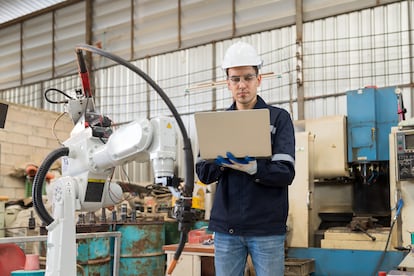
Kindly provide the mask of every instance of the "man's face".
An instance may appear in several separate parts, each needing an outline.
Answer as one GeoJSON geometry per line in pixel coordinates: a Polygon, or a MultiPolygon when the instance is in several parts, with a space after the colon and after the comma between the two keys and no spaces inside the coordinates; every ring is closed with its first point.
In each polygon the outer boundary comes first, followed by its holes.
{"type": "Polygon", "coordinates": [[[260,85],[261,81],[261,76],[256,74],[254,67],[250,66],[243,66],[239,67],[228,68],[228,75],[227,84],[229,89],[232,93],[233,98],[236,102],[237,108],[240,109],[249,109],[253,108],[256,103],[257,99],[257,89],[260,85]]]}

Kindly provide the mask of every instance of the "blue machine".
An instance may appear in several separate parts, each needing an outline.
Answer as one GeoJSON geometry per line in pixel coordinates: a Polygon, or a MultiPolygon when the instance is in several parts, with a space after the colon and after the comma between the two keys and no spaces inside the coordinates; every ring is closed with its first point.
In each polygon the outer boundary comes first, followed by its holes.
{"type": "Polygon", "coordinates": [[[385,221],[389,221],[390,210],[389,171],[389,136],[391,128],[398,125],[398,101],[395,87],[389,87],[387,88],[367,88],[349,91],[347,93],[347,115],[348,159],[349,165],[352,169],[353,185],[353,212],[356,217],[380,217],[385,221]]]}
{"type": "Polygon", "coordinates": [[[392,127],[398,125],[398,113],[397,96],[395,92],[395,87],[387,88],[366,88],[347,92],[348,148],[348,162],[355,162],[384,161],[389,161],[389,141],[388,136],[392,127]]]}

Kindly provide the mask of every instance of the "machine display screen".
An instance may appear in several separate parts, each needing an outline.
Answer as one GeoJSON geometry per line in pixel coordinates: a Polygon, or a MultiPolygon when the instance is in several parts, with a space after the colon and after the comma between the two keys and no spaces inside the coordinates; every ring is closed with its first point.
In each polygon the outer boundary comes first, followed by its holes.
{"type": "Polygon", "coordinates": [[[405,137],[405,149],[414,149],[414,134],[406,134],[405,137]]]}

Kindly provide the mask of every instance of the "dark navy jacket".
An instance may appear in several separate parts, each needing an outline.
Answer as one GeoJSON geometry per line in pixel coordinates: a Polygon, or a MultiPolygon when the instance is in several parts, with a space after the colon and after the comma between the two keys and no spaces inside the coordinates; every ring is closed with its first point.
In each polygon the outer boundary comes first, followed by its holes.
{"type": "MultiPolygon", "coordinates": [[[[272,157],[267,159],[257,159],[257,173],[253,175],[227,168],[220,167],[213,162],[199,159],[196,163],[196,172],[201,182],[208,184],[218,181],[208,229],[212,231],[238,235],[253,236],[285,234],[288,211],[288,186],[292,183],[295,173],[294,165],[295,153],[295,143],[294,128],[289,114],[286,110],[267,105],[261,97],[257,96],[258,100],[254,108],[268,108],[270,112],[270,125],[272,148],[272,157]]],[[[236,110],[235,103],[227,110],[236,110]]],[[[247,141],[253,143],[255,141],[247,141]]]]}

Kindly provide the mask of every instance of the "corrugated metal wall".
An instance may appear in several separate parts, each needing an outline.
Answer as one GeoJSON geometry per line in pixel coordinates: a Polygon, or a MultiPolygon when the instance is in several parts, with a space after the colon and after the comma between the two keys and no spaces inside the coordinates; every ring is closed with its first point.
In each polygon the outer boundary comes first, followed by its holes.
{"type": "MultiPolygon", "coordinates": [[[[377,1],[336,1],[334,5],[329,1],[303,1],[304,20],[315,19],[303,24],[303,38],[299,55],[296,41],[295,12],[294,1],[283,0],[279,1],[236,1],[234,17],[232,11],[232,1],[209,1],[181,0],[181,17],[178,21],[177,3],[173,1],[135,1],[132,10],[128,1],[95,0],[93,11],[93,40],[106,50],[127,59],[139,59],[133,63],[152,78],[168,95],[181,115],[193,142],[193,150],[198,149],[192,113],[200,111],[225,109],[231,102],[231,96],[223,82],[225,76],[220,67],[222,57],[226,48],[239,38],[256,46],[265,62],[262,72],[264,76],[260,93],[268,102],[284,108],[290,112],[295,120],[298,116],[298,96],[297,75],[298,56],[302,65],[305,102],[305,118],[309,118],[346,113],[345,91],[371,85],[382,86],[400,86],[403,91],[408,110],[407,117],[411,117],[413,100],[410,86],[413,78],[412,1],[385,1],[394,3],[350,12],[354,9],[375,6],[377,1]],[[321,19],[316,18],[341,12],[349,12],[321,19]],[[176,50],[181,47],[190,47],[185,49],[176,50]]],[[[54,87],[72,95],[80,86],[74,52],[76,43],[83,42],[86,24],[84,17],[85,2],[81,2],[33,19],[32,24],[23,23],[24,51],[28,52],[23,63],[23,76],[49,78],[53,79],[34,84],[3,90],[0,95],[1,99],[56,111],[63,111],[63,106],[53,105],[44,100],[43,93],[46,88],[54,87]],[[53,18],[55,29],[48,25],[48,18],[53,18]],[[42,26],[42,30],[35,29],[35,24],[42,26]],[[50,65],[54,70],[46,70],[50,65]],[[56,77],[72,73],[65,77],[56,77]]],[[[139,118],[170,114],[165,104],[152,88],[133,72],[108,60],[94,55],[94,66],[101,69],[94,71],[96,104],[99,110],[116,122],[124,122],[139,118]]],[[[8,26],[0,31],[8,39],[0,41],[0,47],[8,54],[0,53],[0,60],[15,72],[21,66],[17,60],[21,53],[12,46],[20,42],[20,26],[8,26]],[[19,34],[9,34],[12,29],[19,34]]],[[[129,164],[117,177],[124,180],[127,172],[130,181],[149,181],[151,173],[148,164],[129,164]]],[[[2,67],[0,86],[16,86],[21,82],[20,76],[10,74],[2,67]]],[[[182,164],[181,151],[178,163],[182,164]]]]}
{"type": "MultiPolygon", "coordinates": [[[[242,0],[230,0],[226,1],[214,0],[123,0],[119,1],[101,0],[73,0],[45,10],[42,14],[29,18],[25,17],[19,22],[14,21],[0,25],[1,42],[0,47],[9,50],[0,52],[0,63],[13,66],[0,68],[0,89],[66,75],[72,70],[68,65],[71,59],[71,47],[77,44],[86,42],[99,45],[108,51],[129,60],[134,60],[154,55],[178,50],[254,33],[282,28],[296,24],[296,11],[295,0],[258,0],[254,1],[242,0]]],[[[393,2],[400,2],[396,0],[368,0],[364,1],[348,0],[333,1],[317,0],[302,0],[303,20],[307,21],[393,2]]],[[[107,60],[102,60],[94,65],[98,67],[112,64],[107,60]]]]}
{"type": "MultiPolygon", "coordinates": [[[[407,1],[376,8],[364,10],[315,21],[304,25],[304,39],[303,43],[304,51],[304,81],[306,97],[315,99],[306,101],[306,118],[316,118],[322,116],[338,114],[346,114],[346,100],[343,92],[368,86],[399,86],[404,87],[413,81],[413,69],[412,19],[408,17],[413,8],[407,1]]],[[[413,100],[409,88],[403,88],[404,94],[407,103],[413,100]]],[[[408,118],[411,114],[412,107],[408,106],[409,111],[408,118]]]]}
{"type": "Polygon", "coordinates": [[[1,63],[0,69],[1,79],[0,83],[2,87],[14,87],[20,85],[20,81],[21,77],[20,72],[20,58],[21,54],[20,49],[20,39],[21,41],[20,33],[21,25],[14,25],[0,30],[0,35],[1,63]]]}
{"type": "Polygon", "coordinates": [[[53,44],[54,42],[53,57],[54,62],[53,65],[53,77],[66,75],[74,70],[74,45],[85,42],[85,32],[86,28],[85,15],[85,3],[77,3],[62,9],[58,9],[54,14],[54,37],[53,44]]]}
{"type": "Polygon", "coordinates": [[[52,78],[52,72],[51,70],[53,62],[53,51],[54,51],[52,42],[53,40],[53,17],[52,13],[47,13],[47,14],[29,19],[22,24],[22,41],[24,42],[22,46],[22,76],[23,84],[33,83],[35,81],[41,79],[48,79],[52,78]]]}

